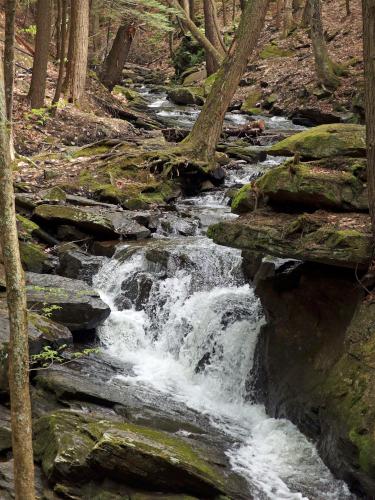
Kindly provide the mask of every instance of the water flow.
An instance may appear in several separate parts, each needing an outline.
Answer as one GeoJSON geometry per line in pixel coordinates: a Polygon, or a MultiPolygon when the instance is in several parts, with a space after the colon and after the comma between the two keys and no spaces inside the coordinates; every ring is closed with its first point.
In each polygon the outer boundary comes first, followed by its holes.
{"type": "Polygon", "coordinates": [[[260,328],[264,321],[261,306],[251,287],[245,283],[241,270],[241,256],[237,250],[216,246],[204,236],[170,240],[155,240],[144,246],[124,248],[104,266],[97,276],[95,284],[104,300],[111,306],[112,314],[99,332],[101,340],[110,354],[132,364],[134,374],[125,378],[136,384],[145,384],[167,394],[209,417],[216,428],[230,436],[235,444],[226,451],[233,468],[249,481],[249,493],[258,499],[346,499],[351,497],[344,483],[335,479],[320,459],[314,446],[287,420],[268,418],[263,406],[252,402],[253,364],[254,354],[260,328]]]}

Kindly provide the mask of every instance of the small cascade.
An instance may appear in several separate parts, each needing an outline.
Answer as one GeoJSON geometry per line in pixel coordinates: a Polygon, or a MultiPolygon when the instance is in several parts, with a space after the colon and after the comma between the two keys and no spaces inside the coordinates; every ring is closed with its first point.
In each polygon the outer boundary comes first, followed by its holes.
{"type": "Polygon", "coordinates": [[[253,366],[254,354],[260,328],[264,321],[261,306],[250,285],[245,283],[241,268],[241,256],[238,251],[215,245],[204,236],[187,238],[156,239],[143,246],[130,246],[122,248],[113,259],[108,261],[96,277],[95,284],[104,300],[112,307],[112,314],[99,332],[101,340],[109,354],[133,365],[133,374],[125,377],[135,383],[145,384],[210,417],[213,425],[233,439],[236,444],[226,451],[234,469],[248,479],[250,494],[259,499],[352,499],[344,483],[335,479],[320,459],[314,446],[290,422],[267,417],[264,407],[252,401],[253,366]]]}

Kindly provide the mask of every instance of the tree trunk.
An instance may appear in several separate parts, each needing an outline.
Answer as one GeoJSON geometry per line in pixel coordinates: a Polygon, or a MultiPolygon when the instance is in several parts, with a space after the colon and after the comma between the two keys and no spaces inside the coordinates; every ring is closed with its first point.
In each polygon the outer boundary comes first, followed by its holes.
{"type": "Polygon", "coordinates": [[[183,9],[188,17],[190,18],[190,7],[189,0],[179,0],[180,5],[183,9]]]}
{"type": "Polygon", "coordinates": [[[36,16],[36,25],[37,29],[35,45],[35,52],[31,84],[29,92],[29,96],[32,108],[40,108],[44,106],[47,72],[51,34],[51,0],[38,0],[36,16]]]}
{"type": "Polygon", "coordinates": [[[311,19],[311,0],[306,0],[306,2],[304,8],[303,15],[302,13],[301,26],[302,28],[306,28],[310,25],[311,19]]]}
{"type": "Polygon", "coordinates": [[[248,0],[245,9],[242,14],[237,33],[228,54],[219,70],[211,91],[195,124],[190,134],[182,143],[183,147],[194,152],[195,156],[211,163],[214,161],[216,148],[221,132],[225,114],[237,88],[250,56],[258,41],[264,22],[269,0],[248,0]]]}
{"type": "Polygon", "coordinates": [[[224,28],[227,24],[227,19],[226,4],[226,0],[222,0],[222,15],[224,28]]]}
{"type": "Polygon", "coordinates": [[[99,8],[100,6],[98,0],[91,0],[90,5],[90,24],[89,31],[90,35],[89,54],[89,64],[93,64],[97,63],[98,59],[98,53],[100,50],[101,44],[100,21],[100,13],[99,8]]]}
{"type": "Polygon", "coordinates": [[[319,84],[320,84],[328,88],[334,89],[339,85],[339,80],[335,73],[335,66],[329,56],[324,34],[321,16],[321,9],[320,0],[310,0],[311,18],[311,37],[314,55],[316,72],[319,84]]]}
{"type": "Polygon", "coordinates": [[[58,56],[59,62],[59,70],[58,77],[56,85],[55,94],[52,103],[56,105],[59,101],[62,91],[63,82],[65,67],[66,46],[67,32],[67,14],[68,9],[67,0],[61,0],[61,18],[60,35],[60,39],[59,48],[60,52],[58,56]]]}
{"type": "Polygon", "coordinates": [[[367,146],[367,179],[369,203],[369,207],[373,231],[375,238],[375,0],[362,0],[364,60],[365,80],[365,106],[366,124],[367,146]]]}
{"type": "Polygon", "coordinates": [[[307,0],[294,0],[293,3],[293,13],[292,11],[293,19],[293,24],[297,26],[299,26],[301,23],[305,7],[306,1],[307,0]]]}
{"type": "Polygon", "coordinates": [[[6,0],[5,7],[5,34],[4,57],[4,71],[5,89],[6,107],[7,118],[10,124],[12,120],[13,108],[14,77],[15,65],[15,51],[14,47],[15,43],[15,26],[16,4],[16,0],[6,0]]]}
{"type": "Polygon", "coordinates": [[[189,0],[189,8],[190,18],[192,21],[192,22],[196,23],[196,11],[195,0],[189,0]]]}
{"type": "Polygon", "coordinates": [[[351,15],[350,0],[346,0],[345,2],[346,10],[346,14],[348,18],[351,15]]]}
{"type": "Polygon", "coordinates": [[[58,12],[56,12],[55,35],[56,56],[56,60],[60,59],[59,58],[60,51],[61,35],[62,13],[62,5],[61,0],[57,0],[56,11],[58,12]]]}
{"type": "Polygon", "coordinates": [[[88,53],[89,23],[89,0],[72,0],[71,5],[71,15],[69,45],[66,84],[66,93],[69,101],[75,103],[79,101],[84,93],[86,80],[88,53]]]}
{"type": "Polygon", "coordinates": [[[26,296],[24,278],[20,257],[16,220],[13,185],[13,175],[9,152],[9,143],[8,126],[5,110],[5,99],[3,77],[3,68],[0,63],[0,117],[1,122],[0,141],[0,188],[2,194],[0,198],[0,222],[2,251],[6,277],[10,332],[9,355],[9,382],[11,409],[12,446],[14,461],[14,491],[16,500],[35,500],[33,451],[32,444],[31,406],[29,388],[29,362],[27,316],[26,296]]]}
{"type": "MultiPolygon", "coordinates": [[[[225,55],[215,24],[216,11],[215,6],[212,0],[203,0],[204,15],[205,23],[205,34],[207,38],[219,53],[224,57],[225,55]]],[[[210,53],[206,52],[206,67],[208,76],[216,72],[219,68],[220,64],[210,53]]]]}
{"type": "Polygon", "coordinates": [[[289,34],[293,26],[293,0],[285,0],[284,7],[283,28],[283,37],[286,38],[289,34]]]}
{"type": "Polygon", "coordinates": [[[200,30],[192,21],[189,17],[187,17],[185,12],[179,4],[177,0],[167,0],[168,5],[174,8],[177,12],[176,16],[179,18],[182,24],[186,29],[190,31],[192,35],[205,50],[207,54],[208,52],[219,66],[222,62],[224,58],[221,53],[217,50],[207,38],[200,30]]]}
{"type": "Polygon", "coordinates": [[[282,19],[283,8],[284,2],[283,0],[276,0],[276,28],[278,31],[281,27],[282,19]]]}
{"type": "Polygon", "coordinates": [[[100,78],[103,84],[112,91],[114,86],[120,83],[122,78],[122,73],[124,66],[129,54],[136,29],[133,24],[125,23],[119,27],[108,55],[104,61],[102,66],[100,78]]]}

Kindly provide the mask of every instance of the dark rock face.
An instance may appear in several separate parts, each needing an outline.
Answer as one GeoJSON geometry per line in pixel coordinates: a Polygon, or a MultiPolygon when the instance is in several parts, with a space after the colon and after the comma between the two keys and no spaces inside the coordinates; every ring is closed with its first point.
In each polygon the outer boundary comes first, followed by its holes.
{"type": "Polygon", "coordinates": [[[373,366],[375,319],[375,305],[361,302],[363,293],[353,278],[352,274],[321,266],[305,265],[291,271],[288,279],[281,273],[258,273],[257,291],[266,312],[268,322],[262,333],[260,354],[263,377],[262,383],[267,387],[265,402],[271,416],[289,418],[306,434],[316,440],[321,456],[337,476],[345,480],[357,492],[369,498],[375,494],[375,403],[374,391],[375,375],[373,366]]]}
{"type": "Polygon", "coordinates": [[[103,262],[103,257],[95,256],[79,251],[69,251],[60,256],[60,263],[56,271],[60,275],[65,277],[84,281],[91,285],[93,276],[97,273],[103,262]]]}
{"type": "Polygon", "coordinates": [[[52,319],[68,327],[71,331],[90,330],[95,328],[109,316],[110,310],[108,306],[100,299],[99,295],[84,282],[79,280],[51,275],[42,275],[31,273],[27,273],[27,296],[28,306],[42,309],[46,306],[52,306],[51,315],[52,319]]]}

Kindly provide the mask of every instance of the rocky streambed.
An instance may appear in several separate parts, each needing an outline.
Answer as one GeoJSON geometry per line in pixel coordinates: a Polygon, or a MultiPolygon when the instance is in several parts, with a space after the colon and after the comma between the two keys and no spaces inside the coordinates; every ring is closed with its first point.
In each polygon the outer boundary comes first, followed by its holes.
{"type": "MultiPolygon", "coordinates": [[[[158,179],[136,178],[136,191],[111,180],[112,196],[90,178],[94,200],[60,187],[16,193],[22,260],[27,273],[27,289],[30,312],[30,352],[36,354],[49,347],[60,352],[60,362],[35,363],[31,372],[37,483],[41,498],[139,499],[245,499],[354,498],[343,478],[358,495],[372,492],[369,384],[371,369],[371,326],[363,343],[361,326],[371,305],[360,305],[361,293],[350,270],[368,264],[371,248],[367,239],[368,215],[345,213],[355,226],[362,219],[360,236],[338,226],[336,211],[327,222],[330,231],[301,247],[297,242],[320,228],[310,204],[302,222],[295,208],[282,215],[280,207],[285,205],[285,185],[280,190],[284,197],[270,208],[271,192],[244,187],[231,202],[235,212],[253,211],[237,218],[228,204],[241,186],[279,168],[285,149],[267,157],[268,144],[297,132],[279,120],[277,129],[257,141],[257,148],[247,140],[241,145],[232,140],[221,145],[234,160],[226,167],[225,185],[215,186],[214,179],[200,179],[198,197],[174,191],[160,199],[158,179]],[[273,208],[272,225],[254,223],[273,208]],[[142,202],[136,210],[129,209],[129,193],[142,202]],[[357,381],[358,359],[365,360],[357,381]],[[335,272],[338,265],[350,269],[343,274],[335,272]],[[330,400],[341,402],[334,413],[330,400]],[[306,265],[289,257],[316,262],[306,265]],[[209,235],[222,245],[215,244],[205,235],[209,226],[209,235]],[[82,357],[85,348],[99,349],[82,357]],[[348,442],[345,423],[350,425],[348,442]],[[288,224],[298,228],[284,231],[288,224]],[[295,254],[289,255],[293,240],[295,254]],[[335,477],[321,457],[333,468],[335,477]]],[[[3,298],[0,313],[1,355],[0,483],[1,499],[13,498],[6,351],[10,332],[3,298]]],[[[159,113],[165,111],[164,95],[142,97],[159,113]]],[[[95,153],[95,160],[80,151],[84,162],[104,161],[109,145],[95,153]]],[[[346,212],[355,202],[340,186],[334,202],[344,198],[346,212]]],[[[167,106],[171,114],[192,116],[196,111],[167,106]]],[[[228,116],[228,120],[244,119],[236,113],[228,116]]],[[[178,184],[183,192],[188,183],[178,184]]],[[[277,122],[269,119],[270,128],[277,122]]]]}

